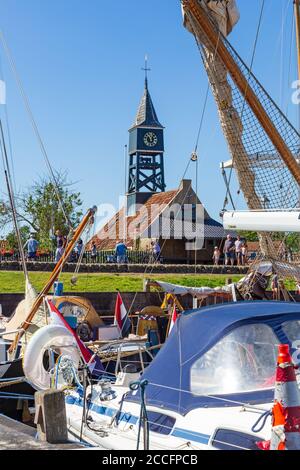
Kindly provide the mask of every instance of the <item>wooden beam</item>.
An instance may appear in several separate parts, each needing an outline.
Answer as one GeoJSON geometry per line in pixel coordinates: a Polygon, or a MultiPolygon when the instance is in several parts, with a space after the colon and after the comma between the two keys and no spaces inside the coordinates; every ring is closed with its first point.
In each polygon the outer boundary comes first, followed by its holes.
{"type": "Polygon", "coordinates": [[[88,224],[94,216],[98,208],[94,207],[89,209],[87,213],[75,231],[72,238],[69,243],[61,259],[59,260],[49,278],[46,284],[36,299],[25,321],[20,325],[21,331],[16,335],[14,340],[8,351],[10,353],[14,351],[20,339],[24,333],[29,327],[33,318],[37,312],[43,301],[43,299],[49,292],[54,283],[57,279],[68,259],[70,255],[82,233],[88,224]]]}
{"type": "Polygon", "coordinates": [[[271,120],[245,77],[226,47],[222,39],[206,13],[197,0],[182,0],[183,7],[186,12],[191,14],[193,18],[206,36],[211,44],[212,48],[219,57],[230,74],[234,82],[250,107],[281,157],[299,186],[300,184],[300,169],[295,158],[289,149],[275,126],[271,120]]]}

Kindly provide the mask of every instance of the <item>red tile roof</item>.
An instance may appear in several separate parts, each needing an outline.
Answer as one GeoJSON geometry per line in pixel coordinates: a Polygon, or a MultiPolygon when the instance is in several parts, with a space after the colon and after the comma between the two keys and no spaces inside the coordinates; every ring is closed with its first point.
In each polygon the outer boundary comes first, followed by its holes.
{"type": "Polygon", "coordinates": [[[166,208],[178,194],[179,190],[173,190],[152,195],[136,215],[125,217],[124,208],[117,212],[111,220],[92,238],[91,242],[95,242],[98,250],[111,250],[115,248],[117,240],[125,240],[128,248],[134,248],[134,242],[157,218],[166,208]],[[126,234],[124,238],[124,233],[126,234]]]}
{"type": "MultiPolygon", "coordinates": [[[[260,252],[260,245],[258,241],[247,241],[248,252],[260,252]]],[[[276,251],[280,252],[284,247],[282,244],[282,241],[278,240],[274,240],[273,243],[273,245],[276,251]]]]}

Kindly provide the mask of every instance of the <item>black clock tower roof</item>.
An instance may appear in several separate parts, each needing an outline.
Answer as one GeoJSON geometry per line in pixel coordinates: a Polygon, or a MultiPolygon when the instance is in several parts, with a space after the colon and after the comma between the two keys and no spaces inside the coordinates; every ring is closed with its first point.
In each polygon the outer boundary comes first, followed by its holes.
{"type": "Polygon", "coordinates": [[[148,80],[146,77],[145,82],[145,87],[143,96],[138,109],[135,122],[131,128],[140,127],[159,128],[163,129],[163,127],[159,121],[150,95],[148,87],[148,80]]]}

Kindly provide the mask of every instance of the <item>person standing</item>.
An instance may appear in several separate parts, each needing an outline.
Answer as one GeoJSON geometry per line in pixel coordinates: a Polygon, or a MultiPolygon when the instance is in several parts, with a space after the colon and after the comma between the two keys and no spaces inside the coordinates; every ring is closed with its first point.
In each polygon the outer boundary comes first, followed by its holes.
{"type": "Polygon", "coordinates": [[[216,246],[215,246],[213,254],[213,261],[215,266],[219,265],[220,257],[221,253],[219,248],[216,246]]]}
{"type": "Polygon", "coordinates": [[[118,241],[116,245],[115,251],[115,255],[117,259],[117,263],[120,264],[125,264],[127,260],[126,253],[127,255],[127,247],[124,242],[120,241],[118,241]]]}
{"type": "Polygon", "coordinates": [[[272,295],[273,300],[280,300],[279,297],[279,279],[278,274],[275,273],[273,276],[271,281],[272,295]]]}
{"type": "Polygon", "coordinates": [[[248,260],[248,249],[246,241],[244,244],[243,242],[242,249],[242,265],[245,266],[247,264],[248,260]]]}
{"type": "Polygon", "coordinates": [[[29,239],[27,241],[24,246],[24,249],[27,248],[28,254],[28,260],[32,260],[36,259],[37,251],[39,243],[36,239],[35,240],[34,234],[31,234],[29,239]]]}
{"type": "Polygon", "coordinates": [[[235,243],[235,252],[238,266],[242,265],[242,248],[243,242],[241,240],[240,236],[238,235],[236,240],[235,243]]]}
{"type": "Polygon", "coordinates": [[[95,241],[92,242],[91,251],[91,258],[92,262],[96,262],[97,256],[97,247],[95,241]]]}
{"type": "Polygon", "coordinates": [[[228,234],[224,245],[224,250],[223,250],[225,257],[225,264],[227,265],[231,264],[233,267],[234,263],[234,258],[235,246],[232,238],[231,235],[228,234]]]}
{"type": "Polygon", "coordinates": [[[55,256],[55,261],[56,263],[60,260],[64,253],[66,244],[66,237],[63,236],[60,230],[56,230],[54,239],[56,239],[56,247],[57,245],[55,256]]]}
{"type": "Polygon", "coordinates": [[[79,258],[82,252],[83,248],[83,243],[82,239],[79,239],[77,243],[76,244],[74,251],[75,251],[76,260],[78,261],[79,258]]]}
{"type": "Polygon", "coordinates": [[[152,250],[154,262],[154,263],[158,262],[156,263],[160,262],[161,250],[161,248],[158,242],[159,241],[154,241],[156,242],[152,242],[152,250]]]}
{"type": "Polygon", "coordinates": [[[294,277],[295,282],[296,286],[296,290],[295,291],[297,295],[300,295],[300,279],[299,279],[296,277],[294,277]]]}

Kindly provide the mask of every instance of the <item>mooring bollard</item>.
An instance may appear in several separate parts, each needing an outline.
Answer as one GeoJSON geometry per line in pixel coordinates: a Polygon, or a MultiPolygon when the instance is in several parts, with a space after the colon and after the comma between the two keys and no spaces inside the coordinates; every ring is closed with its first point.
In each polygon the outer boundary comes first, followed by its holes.
{"type": "Polygon", "coordinates": [[[39,441],[45,441],[49,443],[64,443],[68,441],[68,437],[66,413],[64,392],[57,390],[48,390],[44,391],[35,392],[35,402],[36,410],[34,423],[37,425],[37,430],[39,441]]]}

